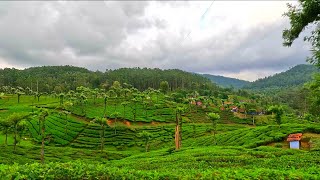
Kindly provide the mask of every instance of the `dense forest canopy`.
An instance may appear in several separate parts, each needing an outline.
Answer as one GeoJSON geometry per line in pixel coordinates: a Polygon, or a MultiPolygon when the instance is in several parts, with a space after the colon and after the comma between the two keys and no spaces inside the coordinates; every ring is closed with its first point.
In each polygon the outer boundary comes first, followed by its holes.
{"type": "Polygon", "coordinates": [[[220,86],[224,87],[228,87],[241,88],[245,86],[250,84],[250,82],[248,81],[238,79],[234,78],[232,78],[216,75],[207,74],[203,74],[201,75],[209,79],[213,82],[220,86]]]}
{"type": "Polygon", "coordinates": [[[260,79],[257,80],[244,87],[246,89],[260,90],[267,89],[276,89],[283,88],[300,86],[307,82],[311,80],[314,73],[319,72],[316,67],[315,67],[311,65],[302,64],[296,66],[292,68],[287,71],[283,72],[267,77],[260,79]]]}
{"type": "Polygon", "coordinates": [[[190,73],[175,69],[166,70],[145,68],[124,68],[113,70],[107,70],[103,72],[98,71],[94,72],[81,67],[65,66],[44,66],[42,67],[34,67],[21,70],[10,68],[0,69],[0,86],[6,86],[27,88],[28,86],[32,91],[47,92],[62,92],[76,89],[76,87],[83,86],[93,88],[107,88],[111,86],[114,81],[118,81],[121,83],[127,83],[140,90],[145,90],[149,88],[160,89],[160,81],[168,81],[170,90],[183,89],[198,89],[204,86],[209,86],[212,88],[218,88],[210,80],[199,75],[190,73]]]}

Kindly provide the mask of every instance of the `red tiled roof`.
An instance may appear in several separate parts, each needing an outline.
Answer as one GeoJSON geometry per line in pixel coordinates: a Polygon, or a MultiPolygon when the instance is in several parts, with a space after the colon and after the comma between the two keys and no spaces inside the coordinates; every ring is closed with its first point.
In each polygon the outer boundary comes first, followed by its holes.
{"type": "Polygon", "coordinates": [[[290,134],[287,139],[287,141],[290,141],[288,142],[293,141],[300,141],[302,136],[302,133],[298,133],[294,134],[290,134]]]}

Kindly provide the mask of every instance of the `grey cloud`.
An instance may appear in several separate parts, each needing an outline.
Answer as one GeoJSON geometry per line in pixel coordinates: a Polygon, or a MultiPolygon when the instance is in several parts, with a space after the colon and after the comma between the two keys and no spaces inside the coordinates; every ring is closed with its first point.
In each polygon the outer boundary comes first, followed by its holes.
{"type": "Polygon", "coordinates": [[[65,62],[69,59],[58,59],[60,54],[65,48],[69,48],[73,49],[77,56],[99,55],[103,55],[107,47],[115,47],[120,45],[122,41],[126,39],[128,35],[136,29],[140,29],[150,25],[143,22],[139,17],[143,15],[147,2],[137,2],[139,3],[128,2],[112,3],[107,5],[102,1],[99,2],[66,2],[62,3],[58,2],[13,2],[11,3],[1,2],[2,7],[6,7],[11,10],[3,13],[5,8],[1,9],[0,24],[0,48],[4,53],[0,54],[3,58],[10,59],[10,63],[19,64],[25,61],[30,65],[39,65],[48,62],[47,57],[48,52],[57,54],[57,58],[55,61],[65,62]]]}
{"type": "Polygon", "coordinates": [[[241,32],[235,27],[226,32],[225,36],[219,37],[213,37],[188,51],[184,51],[177,55],[180,59],[176,60],[170,64],[177,68],[181,68],[188,71],[220,73],[235,73],[247,70],[267,69],[276,71],[286,69],[290,66],[293,66],[297,64],[305,63],[306,56],[309,54],[308,47],[304,47],[302,40],[298,40],[291,48],[283,47],[281,34],[285,24],[281,24],[279,25],[267,25],[263,28],[257,28],[252,30],[245,39],[241,40],[240,35],[241,32]]]}
{"type": "MultiPolygon", "coordinates": [[[[228,28],[221,36],[213,36],[200,42],[191,43],[185,37],[189,32],[183,28],[178,35],[166,31],[167,21],[160,19],[143,19],[145,9],[148,5],[147,1],[131,2],[71,2],[67,1],[62,3],[58,2],[0,2],[0,59],[6,59],[10,64],[28,67],[36,65],[60,65],[69,64],[88,67],[93,70],[99,69],[144,66],[142,67],[176,68],[194,72],[229,73],[239,73],[243,71],[258,70],[281,70],[293,65],[305,62],[305,57],[310,53],[301,40],[296,42],[291,48],[282,47],[282,40],[281,35],[282,31],[287,24],[282,21],[272,24],[267,24],[256,27],[245,33],[236,26],[228,28]],[[141,49],[125,43],[125,39],[138,32],[150,28],[155,28],[160,31],[156,39],[148,41],[141,49]]],[[[168,1],[163,3],[172,7],[189,6],[189,2],[181,3],[168,1]]],[[[217,15],[214,19],[208,22],[215,23],[223,21],[225,17],[217,15]]],[[[194,35],[192,31],[190,38],[194,35]]]]}

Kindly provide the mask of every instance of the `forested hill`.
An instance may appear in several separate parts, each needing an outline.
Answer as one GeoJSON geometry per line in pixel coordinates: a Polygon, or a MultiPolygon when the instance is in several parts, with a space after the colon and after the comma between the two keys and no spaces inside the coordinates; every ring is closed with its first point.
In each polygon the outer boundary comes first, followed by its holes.
{"type": "Polygon", "coordinates": [[[39,92],[49,92],[53,91],[60,92],[68,90],[73,90],[79,86],[84,86],[94,88],[107,88],[111,86],[114,81],[118,81],[121,83],[125,83],[130,84],[140,90],[144,90],[150,87],[158,90],[161,81],[168,81],[169,87],[173,90],[180,88],[183,89],[189,89],[200,88],[204,84],[215,87],[215,86],[210,80],[199,75],[190,73],[183,71],[174,69],[170,70],[166,70],[145,68],[123,68],[115,70],[107,70],[103,72],[98,71],[94,72],[84,68],[69,66],[45,66],[41,67],[34,67],[21,70],[10,68],[0,69],[0,86],[10,86],[14,87],[19,86],[23,88],[29,87],[35,91],[38,83],[39,92]]]}
{"type": "Polygon", "coordinates": [[[209,79],[213,82],[222,87],[229,87],[231,86],[235,88],[241,88],[249,84],[250,83],[249,81],[241,80],[235,78],[231,78],[222,76],[206,74],[203,74],[201,75],[209,79]]]}
{"type": "Polygon", "coordinates": [[[256,80],[243,88],[257,90],[263,89],[267,89],[280,88],[297,86],[302,85],[308,81],[312,80],[312,76],[315,72],[319,72],[319,70],[317,70],[317,68],[312,65],[301,64],[294,67],[284,72],[279,73],[271,76],[256,80]]]}

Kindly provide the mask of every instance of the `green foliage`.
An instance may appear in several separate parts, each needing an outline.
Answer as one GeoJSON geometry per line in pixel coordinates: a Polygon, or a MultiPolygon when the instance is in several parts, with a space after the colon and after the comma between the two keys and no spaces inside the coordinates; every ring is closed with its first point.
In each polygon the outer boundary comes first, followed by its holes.
{"type": "Polygon", "coordinates": [[[276,142],[275,147],[280,148],[284,147],[283,146],[283,144],[281,143],[277,143],[276,142]]]}
{"type": "MultiPolygon", "coordinates": [[[[10,68],[0,69],[0,86],[11,86],[13,87],[20,86],[25,89],[29,88],[33,89],[37,88],[35,82],[38,81],[38,86],[39,92],[47,92],[49,93],[54,92],[58,94],[70,90],[76,90],[77,87],[83,86],[93,88],[102,88],[106,91],[110,89],[112,84],[116,81],[122,84],[126,83],[125,88],[133,86],[141,91],[146,90],[150,87],[154,89],[160,89],[160,81],[166,81],[169,83],[171,90],[184,89],[193,89],[192,84],[193,82],[198,84],[211,83],[208,79],[196,74],[190,73],[180,70],[167,70],[144,68],[122,68],[114,70],[107,70],[104,72],[96,72],[90,71],[84,68],[69,66],[45,66],[41,67],[34,67],[21,70],[10,68]]],[[[216,85],[211,87],[217,89],[216,85]]],[[[118,84],[117,87],[121,87],[118,84]]]]}
{"type": "Polygon", "coordinates": [[[161,81],[160,84],[160,89],[162,93],[166,94],[168,92],[169,88],[169,83],[166,81],[161,81]]]}
{"type": "Polygon", "coordinates": [[[259,91],[264,90],[272,90],[273,93],[277,91],[277,89],[286,89],[289,87],[293,87],[300,86],[307,82],[311,80],[314,73],[319,72],[314,66],[310,65],[301,64],[293,67],[290,69],[284,72],[279,73],[271,76],[256,80],[245,87],[246,89],[259,90],[259,91]]]}
{"type": "Polygon", "coordinates": [[[318,73],[319,74],[315,74],[312,81],[307,84],[306,83],[306,88],[310,90],[309,98],[310,106],[310,113],[312,113],[314,115],[318,116],[320,112],[320,107],[319,109],[320,103],[320,74],[318,73]]]}
{"type": "Polygon", "coordinates": [[[298,5],[288,4],[288,12],[285,13],[285,16],[289,17],[291,26],[289,29],[285,29],[283,32],[284,46],[291,46],[294,40],[298,38],[301,33],[311,24],[314,24],[314,26],[310,26],[314,29],[311,31],[311,35],[304,37],[304,40],[310,42],[312,46],[312,50],[313,56],[308,61],[320,67],[320,29],[319,25],[320,21],[320,5],[319,0],[310,0],[306,1],[300,0],[299,1],[298,5]]]}
{"type": "Polygon", "coordinates": [[[6,179],[31,179],[40,177],[44,179],[275,179],[316,179],[320,176],[319,171],[320,167],[318,161],[319,152],[302,152],[291,150],[282,150],[278,148],[266,147],[251,149],[247,149],[239,147],[211,147],[202,148],[188,148],[178,151],[173,151],[170,155],[166,149],[152,152],[139,154],[119,160],[102,163],[77,161],[62,163],[49,163],[45,165],[41,165],[37,163],[22,165],[17,164],[11,165],[0,165],[0,176],[6,179]]]}
{"type": "Polygon", "coordinates": [[[284,113],[284,111],[283,106],[275,105],[274,106],[270,106],[268,109],[268,111],[274,113],[277,124],[279,124],[280,126],[281,122],[281,117],[284,113]]]}
{"type": "MultiPolygon", "coordinates": [[[[217,145],[222,146],[242,146],[248,148],[252,148],[276,142],[281,142],[286,139],[289,134],[296,133],[302,133],[307,132],[316,133],[320,133],[319,127],[315,124],[300,124],[289,123],[285,124],[281,124],[280,127],[276,125],[261,126],[253,128],[248,128],[235,130],[228,132],[228,131],[216,134],[217,145]]],[[[191,139],[184,141],[185,146],[194,146],[192,147],[201,146],[211,146],[215,138],[213,134],[208,136],[203,136],[196,139],[191,139]]],[[[219,125],[217,130],[219,133],[219,125]]]]}
{"type": "Polygon", "coordinates": [[[206,74],[201,75],[209,79],[214,83],[222,87],[228,87],[241,88],[249,84],[250,83],[249,81],[241,80],[234,78],[232,78],[221,76],[206,74]]]}
{"type": "Polygon", "coordinates": [[[141,132],[137,135],[144,139],[145,143],[145,149],[147,153],[149,149],[149,142],[151,138],[152,134],[147,131],[143,131],[141,132]]]}

